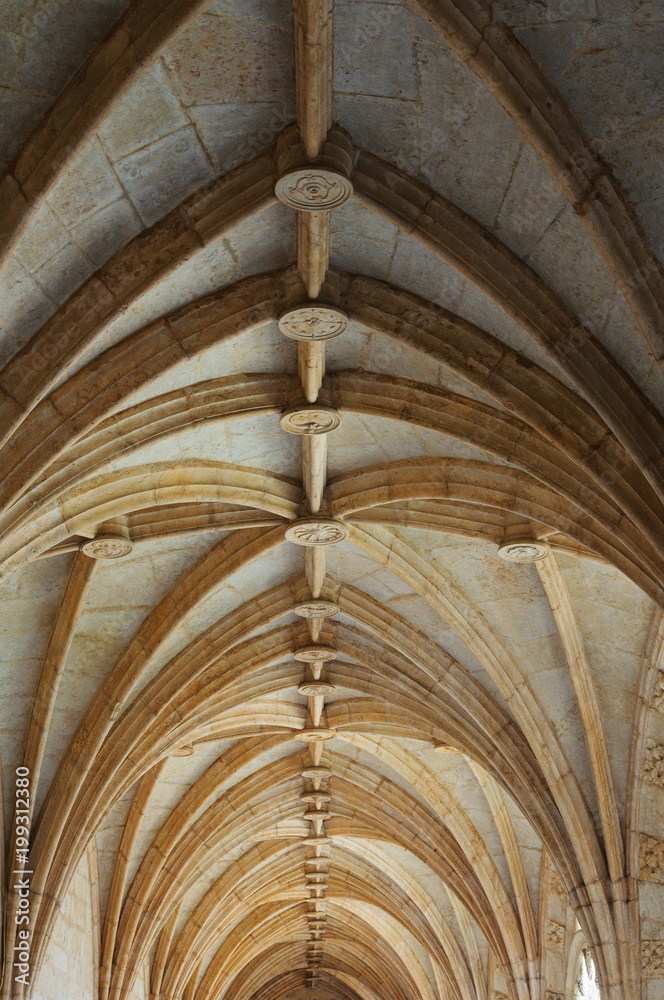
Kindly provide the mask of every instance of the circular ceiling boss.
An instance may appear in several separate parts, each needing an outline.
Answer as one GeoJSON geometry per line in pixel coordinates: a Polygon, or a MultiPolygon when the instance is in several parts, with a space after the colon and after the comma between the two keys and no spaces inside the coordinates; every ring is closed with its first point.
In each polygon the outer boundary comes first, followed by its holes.
{"type": "Polygon", "coordinates": [[[329,728],[318,728],[311,727],[296,731],[293,735],[295,739],[304,742],[328,741],[336,737],[336,730],[329,728]]]}
{"type": "Polygon", "coordinates": [[[550,547],[546,543],[528,538],[530,539],[518,539],[501,545],[498,550],[498,555],[504,560],[517,563],[528,563],[540,561],[550,554],[550,547]]]}
{"type": "Polygon", "coordinates": [[[303,696],[310,697],[315,697],[326,696],[333,693],[335,689],[334,685],[328,682],[317,680],[303,681],[298,687],[298,693],[303,696]]]}
{"type": "Polygon", "coordinates": [[[281,315],[278,322],[280,332],[286,337],[300,341],[325,341],[340,336],[348,327],[348,317],[344,311],[335,307],[314,302],[310,303],[288,310],[281,315]]]}
{"type": "Polygon", "coordinates": [[[341,420],[340,414],[335,408],[318,404],[301,404],[289,408],[281,415],[280,422],[282,429],[292,434],[305,435],[319,435],[328,433],[339,427],[341,420]]]}
{"type": "Polygon", "coordinates": [[[310,600],[312,601],[303,602],[297,605],[293,609],[294,613],[305,618],[315,618],[319,617],[323,618],[335,616],[339,611],[339,607],[331,601],[321,600],[310,600]]]}
{"type": "Polygon", "coordinates": [[[327,767],[320,765],[313,765],[302,770],[301,774],[303,778],[315,779],[316,778],[324,779],[331,777],[331,770],[327,767]]]}
{"type": "Polygon", "coordinates": [[[353,193],[352,183],[343,173],[329,168],[312,165],[291,170],[281,176],[275,186],[275,195],[283,203],[289,207],[298,211],[325,211],[337,208],[344,204],[353,193]]]}
{"type": "Polygon", "coordinates": [[[337,658],[337,650],[329,646],[320,644],[318,645],[308,645],[297,649],[294,653],[294,658],[299,661],[304,662],[329,661],[337,658]]]}
{"type": "Polygon", "coordinates": [[[99,559],[115,559],[123,557],[129,554],[133,548],[133,544],[130,539],[120,534],[109,534],[99,535],[82,543],[80,547],[81,551],[90,558],[99,559]]]}
{"type": "Polygon", "coordinates": [[[289,526],[285,533],[285,538],[295,544],[307,546],[330,545],[345,541],[350,531],[343,521],[334,518],[323,516],[313,515],[300,518],[289,526]]]}

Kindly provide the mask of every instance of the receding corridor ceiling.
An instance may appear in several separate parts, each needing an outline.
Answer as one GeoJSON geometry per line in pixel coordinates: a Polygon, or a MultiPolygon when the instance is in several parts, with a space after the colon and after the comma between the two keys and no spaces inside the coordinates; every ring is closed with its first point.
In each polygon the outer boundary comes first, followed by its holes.
{"type": "Polygon", "coordinates": [[[664,4],[624,0],[0,0],[0,734],[4,827],[2,1000],[579,1000],[664,1000],[664,4]],[[29,807],[15,816],[17,776],[29,775],[29,807]],[[14,882],[17,863],[31,879],[25,904],[14,882]],[[29,812],[30,853],[20,850],[29,812]]]}

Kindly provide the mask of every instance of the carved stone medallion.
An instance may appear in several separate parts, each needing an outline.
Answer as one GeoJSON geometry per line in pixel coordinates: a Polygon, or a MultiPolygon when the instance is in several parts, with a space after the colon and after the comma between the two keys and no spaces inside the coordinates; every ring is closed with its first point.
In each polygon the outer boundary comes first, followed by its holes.
{"type": "Polygon", "coordinates": [[[550,552],[550,548],[546,543],[532,539],[522,539],[509,542],[503,545],[497,550],[500,557],[507,561],[518,563],[524,563],[535,562],[544,559],[550,552]]]}
{"type": "Polygon", "coordinates": [[[281,333],[288,338],[301,341],[323,341],[335,338],[344,333],[348,325],[348,317],[344,311],[333,306],[312,302],[305,305],[288,310],[280,316],[278,323],[281,333]]]}
{"type": "Polygon", "coordinates": [[[326,741],[335,738],[337,734],[334,729],[326,728],[315,728],[311,727],[298,731],[294,734],[294,738],[303,742],[314,742],[318,740],[326,741]]]}
{"type": "Polygon", "coordinates": [[[327,661],[335,659],[337,655],[337,651],[331,647],[323,645],[309,645],[296,650],[294,654],[294,658],[299,661],[308,662],[327,661]]]}
{"type": "Polygon", "coordinates": [[[195,750],[193,745],[189,744],[190,745],[185,745],[175,750],[171,751],[169,756],[174,757],[188,757],[194,755],[195,750]]]}
{"type": "Polygon", "coordinates": [[[325,810],[306,810],[303,815],[304,819],[308,821],[327,821],[330,817],[330,813],[325,810]]]}
{"type": "Polygon", "coordinates": [[[80,546],[82,552],[90,558],[99,559],[115,559],[123,557],[129,554],[133,548],[133,544],[130,539],[120,534],[103,534],[84,542],[80,546]]]}
{"type": "Polygon", "coordinates": [[[341,172],[311,164],[312,165],[289,171],[281,176],[275,186],[275,195],[283,203],[289,207],[299,211],[323,211],[335,209],[344,204],[353,193],[352,182],[341,172]]]}
{"type": "Polygon", "coordinates": [[[322,600],[312,600],[296,605],[293,609],[294,613],[305,618],[314,618],[321,617],[323,618],[332,617],[339,613],[339,609],[337,605],[330,601],[322,600]]]}
{"type": "Polygon", "coordinates": [[[300,800],[305,803],[314,805],[321,804],[327,804],[331,800],[331,796],[328,792],[315,791],[310,792],[303,792],[300,796],[300,800]]]}
{"type": "Polygon", "coordinates": [[[333,684],[318,680],[302,682],[298,687],[298,694],[308,697],[323,697],[334,692],[335,689],[333,684]]]}
{"type": "Polygon", "coordinates": [[[340,425],[341,419],[340,414],[335,408],[317,404],[313,405],[303,404],[288,409],[283,413],[280,419],[281,428],[289,433],[301,435],[315,435],[326,434],[334,430],[340,425]]]}
{"type": "Polygon", "coordinates": [[[301,774],[304,779],[317,779],[321,780],[331,777],[331,772],[330,768],[320,765],[312,765],[302,770],[301,774]]]}
{"type": "Polygon", "coordinates": [[[324,835],[318,836],[308,836],[302,840],[302,844],[306,846],[316,847],[328,845],[332,843],[332,838],[324,835]]]}
{"type": "Polygon", "coordinates": [[[285,537],[294,544],[305,546],[330,545],[344,541],[348,536],[349,530],[343,521],[333,518],[319,515],[300,518],[291,524],[285,533],[285,537]]]}

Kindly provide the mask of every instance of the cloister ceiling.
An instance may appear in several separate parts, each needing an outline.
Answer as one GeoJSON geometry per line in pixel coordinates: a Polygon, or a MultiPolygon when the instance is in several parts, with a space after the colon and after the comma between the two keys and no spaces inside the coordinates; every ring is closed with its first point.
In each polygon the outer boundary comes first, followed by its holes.
{"type": "Polygon", "coordinates": [[[50,941],[77,870],[94,873],[100,1000],[278,1000],[315,995],[326,1000],[556,1000],[565,990],[565,957],[576,934],[591,948],[603,997],[661,996],[664,960],[664,902],[645,909],[643,883],[661,883],[664,781],[664,449],[664,193],[661,170],[664,93],[664,7],[639,0],[207,0],[0,0],[0,347],[2,686],[0,713],[6,859],[14,858],[14,772],[31,770],[33,987],[17,987],[6,969],[15,942],[17,897],[4,887],[4,996],[46,996],[50,941]]]}

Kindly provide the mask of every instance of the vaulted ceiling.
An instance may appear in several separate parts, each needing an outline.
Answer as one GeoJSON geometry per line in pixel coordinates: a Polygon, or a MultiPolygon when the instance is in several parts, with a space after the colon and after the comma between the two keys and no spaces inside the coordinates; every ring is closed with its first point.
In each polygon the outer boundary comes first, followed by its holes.
{"type": "MultiPolygon", "coordinates": [[[[322,1000],[550,1000],[568,992],[572,949],[590,947],[604,999],[659,995],[664,981],[664,312],[662,146],[664,11],[643,0],[124,0],[0,0],[0,359],[2,683],[0,718],[7,872],[16,854],[14,769],[31,771],[31,986],[16,985],[6,963],[2,996],[113,1000],[302,1000],[313,987],[322,1000]],[[86,933],[96,940],[92,994],[70,956],[86,933]],[[61,925],[81,884],[91,893],[90,928],[61,925]]],[[[4,955],[16,944],[17,895],[4,885],[4,955]]]]}

